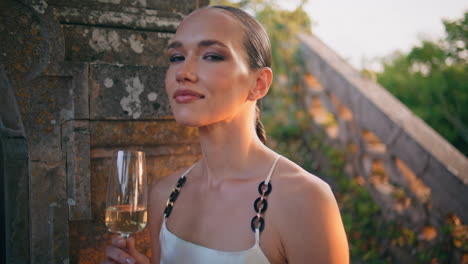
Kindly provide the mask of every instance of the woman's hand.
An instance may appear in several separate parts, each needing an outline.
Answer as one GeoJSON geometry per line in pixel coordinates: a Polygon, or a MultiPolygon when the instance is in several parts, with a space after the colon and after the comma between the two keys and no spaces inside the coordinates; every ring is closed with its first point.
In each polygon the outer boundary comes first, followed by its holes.
{"type": "Polygon", "coordinates": [[[122,236],[115,236],[112,240],[112,245],[108,246],[105,251],[106,255],[106,258],[102,264],[118,263],[121,264],[150,264],[148,257],[138,252],[135,247],[135,241],[133,237],[130,237],[125,240],[122,236]]]}

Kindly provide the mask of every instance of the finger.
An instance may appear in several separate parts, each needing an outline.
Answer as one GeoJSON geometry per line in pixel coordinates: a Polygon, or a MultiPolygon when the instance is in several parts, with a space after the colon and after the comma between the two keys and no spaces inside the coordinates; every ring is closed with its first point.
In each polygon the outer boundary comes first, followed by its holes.
{"type": "Polygon", "coordinates": [[[112,239],[112,245],[119,248],[124,249],[125,249],[127,245],[126,246],[126,241],[123,237],[118,235],[119,236],[114,236],[112,239]]]}
{"type": "Polygon", "coordinates": [[[132,237],[128,237],[126,241],[127,247],[128,252],[133,256],[134,256],[138,254],[139,254],[139,251],[138,253],[135,247],[135,239],[132,237]]]}
{"type": "Polygon", "coordinates": [[[108,246],[106,249],[106,257],[118,263],[125,264],[134,264],[136,261],[133,257],[123,250],[114,246],[108,246]]]}
{"type": "Polygon", "coordinates": [[[135,240],[133,237],[129,237],[126,241],[127,245],[127,250],[129,254],[135,258],[138,262],[139,263],[149,263],[149,261],[148,257],[141,253],[137,251],[135,244],[135,240]]]}

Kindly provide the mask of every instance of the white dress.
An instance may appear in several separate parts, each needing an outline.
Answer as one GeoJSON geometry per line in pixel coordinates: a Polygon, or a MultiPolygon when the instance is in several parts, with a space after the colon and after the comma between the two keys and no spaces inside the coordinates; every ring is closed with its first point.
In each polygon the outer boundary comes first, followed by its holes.
{"type": "MultiPolygon", "coordinates": [[[[169,216],[170,212],[164,215],[159,237],[161,249],[160,264],[209,264],[213,263],[232,264],[269,264],[269,262],[262,250],[260,246],[260,232],[259,228],[255,228],[255,244],[250,248],[246,250],[235,252],[222,251],[204,247],[182,239],[178,237],[167,228],[166,219],[169,216]]],[[[265,181],[267,186],[277,162],[281,156],[278,156],[275,160],[265,181]]],[[[181,176],[181,179],[185,177],[194,166],[193,166],[181,176]]]]}

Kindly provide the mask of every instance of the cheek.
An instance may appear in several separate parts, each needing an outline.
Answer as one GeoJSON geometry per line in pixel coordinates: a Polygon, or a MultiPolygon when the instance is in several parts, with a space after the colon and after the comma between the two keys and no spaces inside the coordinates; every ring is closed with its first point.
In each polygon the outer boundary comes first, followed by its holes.
{"type": "Polygon", "coordinates": [[[214,67],[210,67],[206,69],[202,69],[199,73],[199,78],[208,86],[212,89],[214,93],[222,91],[225,94],[235,94],[240,92],[246,89],[248,90],[250,85],[249,73],[237,65],[227,64],[214,67]]]}
{"type": "Polygon", "coordinates": [[[166,91],[167,91],[170,84],[171,76],[172,78],[172,73],[171,68],[168,68],[165,75],[165,79],[164,79],[166,91]]]}

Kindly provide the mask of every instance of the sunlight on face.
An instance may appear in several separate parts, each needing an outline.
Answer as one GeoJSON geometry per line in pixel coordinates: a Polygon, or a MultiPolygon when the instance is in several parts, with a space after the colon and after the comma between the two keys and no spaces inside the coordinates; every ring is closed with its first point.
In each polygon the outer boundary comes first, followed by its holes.
{"type": "Polygon", "coordinates": [[[181,124],[198,127],[212,124],[218,122],[232,120],[247,110],[254,102],[247,99],[250,89],[256,82],[250,70],[246,58],[246,53],[242,44],[243,34],[243,28],[237,21],[224,11],[209,8],[197,11],[188,16],[179,27],[167,50],[167,55],[170,65],[166,74],[165,85],[175,119],[181,124]]]}

